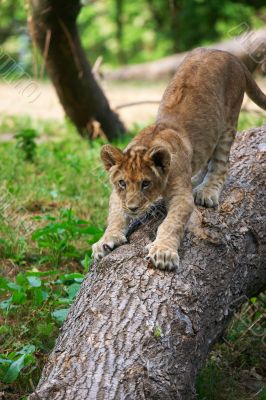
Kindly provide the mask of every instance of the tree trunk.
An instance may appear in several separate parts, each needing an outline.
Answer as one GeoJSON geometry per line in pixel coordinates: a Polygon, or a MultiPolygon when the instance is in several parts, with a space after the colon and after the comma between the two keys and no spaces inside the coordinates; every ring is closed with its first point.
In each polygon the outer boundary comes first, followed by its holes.
{"type": "MultiPolygon", "coordinates": [[[[208,46],[204,46],[207,48],[213,48],[230,52],[243,61],[251,71],[260,66],[265,73],[266,67],[266,48],[265,44],[266,40],[266,29],[262,29],[254,32],[247,30],[240,36],[236,36],[237,32],[231,31],[230,37],[233,39],[218,43],[208,46]]],[[[168,78],[173,76],[180,64],[188,53],[184,52],[173,55],[151,62],[121,67],[115,70],[107,72],[104,75],[106,79],[113,80],[152,80],[168,78]]]]}
{"type": "Polygon", "coordinates": [[[52,80],[61,103],[67,115],[75,125],[80,133],[85,136],[91,136],[92,132],[92,123],[94,119],[99,122],[102,130],[109,140],[117,138],[125,129],[117,114],[110,109],[108,102],[102,90],[94,78],[84,52],[82,48],[76,24],[76,19],[79,13],[81,6],[79,0],[66,1],[62,0],[31,0],[31,17],[29,20],[29,24],[33,40],[36,42],[44,58],[47,71],[52,80]]]}
{"type": "MultiPolygon", "coordinates": [[[[156,230],[163,214],[161,208],[157,207],[153,218],[142,221],[140,228],[132,233],[128,244],[120,247],[102,260],[98,265],[94,264],[86,278],[63,326],[55,347],[44,370],[36,391],[29,399],[78,400],[130,400],[153,399],[162,400],[195,399],[195,379],[212,346],[222,334],[235,310],[250,296],[256,295],[266,286],[265,205],[265,175],[266,126],[238,134],[232,151],[230,172],[218,210],[199,208],[195,210],[184,238],[180,253],[182,268],[176,272],[166,272],[153,269],[144,258],[145,254],[144,246],[154,239],[156,230]]],[[[135,230],[135,225],[128,230],[135,230]]]]}

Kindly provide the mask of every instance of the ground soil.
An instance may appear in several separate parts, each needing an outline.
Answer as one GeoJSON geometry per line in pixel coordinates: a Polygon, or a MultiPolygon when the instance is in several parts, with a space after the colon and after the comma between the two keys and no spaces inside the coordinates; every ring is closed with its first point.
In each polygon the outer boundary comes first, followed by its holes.
{"type": "MultiPolygon", "coordinates": [[[[28,96],[26,91],[23,95],[15,83],[6,83],[0,82],[0,116],[5,115],[23,115],[27,115],[33,118],[42,119],[51,119],[64,121],[64,112],[59,102],[53,87],[51,83],[37,83],[39,96],[28,96]]],[[[101,83],[113,109],[122,104],[146,100],[153,101],[159,101],[168,82],[160,82],[152,84],[147,82],[139,83],[109,83],[103,82],[101,83]]],[[[153,121],[157,112],[158,104],[144,104],[124,108],[119,111],[121,118],[126,124],[129,127],[136,123],[145,125],[153,121]]],[[[245,98],[243,106],[251,110],[258,110],[258,107],[247,98],[245,98]]],[[[259,86],[266,92],[266,79],[259,79],[259,86]]]]}

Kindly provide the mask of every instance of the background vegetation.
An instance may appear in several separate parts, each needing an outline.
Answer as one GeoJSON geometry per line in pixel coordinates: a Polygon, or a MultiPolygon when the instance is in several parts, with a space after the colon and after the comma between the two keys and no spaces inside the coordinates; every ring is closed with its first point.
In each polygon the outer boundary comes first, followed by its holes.
{"type": "MultiPolygon", "coordinates": [[[[158,0],[103,0],[91,1],[83,0],[83,8],[79,17],[79,28],[83,44],[92,63],[101,55],[105,65],[116,66],[120,64],[137,63],[152,60],[178,52],[190,49],[196,46],[208,44],[221,39],[228,39],[237,34],[243,23],[253,28],[258,28],[264,26],[266,19],[265,15],[266,7],[264,0],[158,0]]],[[[7,52],[22,63],[31,72],[32,68],[31,43],[26,29],[27,1],[19,0],[1,0],[1,18],[0,41],[7,52]]]]}

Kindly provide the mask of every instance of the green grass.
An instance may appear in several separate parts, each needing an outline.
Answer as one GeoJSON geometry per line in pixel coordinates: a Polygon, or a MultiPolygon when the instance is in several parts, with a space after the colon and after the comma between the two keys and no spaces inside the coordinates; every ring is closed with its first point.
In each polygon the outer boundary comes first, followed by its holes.
{"type": "Polygon", "coordinates": [[[253,298],[244,304],[240,312],[236,314],[229,327],[225,335],[223,343],[216,345],[209,357],[206,365],[199,375],[197,385],[197,389],[200,400],[248,400],[253,399],[266,400],[266,293],[262,294],[257,298],[253,298]]]}
{"type": "Polygon", "coordinates": [[[251,128],[252,127],[258,127],[264,124],[265,122],[265,114],[263,111],[255,112],[242,111],[238,122],[238,131],[240,131],[251,128]]]}
{"type": "MultiPolygon", "coordinates": [[[[24,399],[37,383],[43,366],[58,334],[59,329],[89,267],[91,256],[91,244],[100,237],[104,228],[108,209],[109,187],[107,177],[102,168],[99,159],[99,152],[103,141],[89,142],[81,139],[69,123],[60,123],[53,121],[35,121],[28,118],[6,117],[0,119],[0,263],[1,272],[0,281],[0,383],[0,391],[5,393],[5,399],[24,399]],[[1,141],[1,137],[7,137],[7,141],[1,141]]],[[[242,312],[242,317],[235,319],[227,335],[227,342],[216,347],[198,380],[199,399],[231,400],[266,399],[266,395],[257,376],[266,375],[262,365],[266,358],[258,331],[246,330],[265,309],[265,298],[256,299],[256,317],[242,312]],[[247,387],[242,383],[247,369],[258,384],[253,387],[247,387]]],[[[243,113],[239,125],[241,129],[261,125],[263,119],[257,114],[243,113]]],[[[133,132],[117,144],[122,147],[131,139],[133,132]]],[[[256,329],[262,325],[258,321],[256,329]]]]}

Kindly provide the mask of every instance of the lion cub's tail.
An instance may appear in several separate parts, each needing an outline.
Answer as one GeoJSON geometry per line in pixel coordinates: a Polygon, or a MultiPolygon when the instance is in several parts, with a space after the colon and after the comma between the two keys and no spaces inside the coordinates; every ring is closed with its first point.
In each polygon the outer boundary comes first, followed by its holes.
{"type": "Polygon", "coordinates": [[[250,99],[255,103],[261,108],[265,110],[266,110],[266,96],[261,90],[256,83],[251,74],[245,65],[243,65],[245,73],[246,79],[246,92],[250,99]]]}

